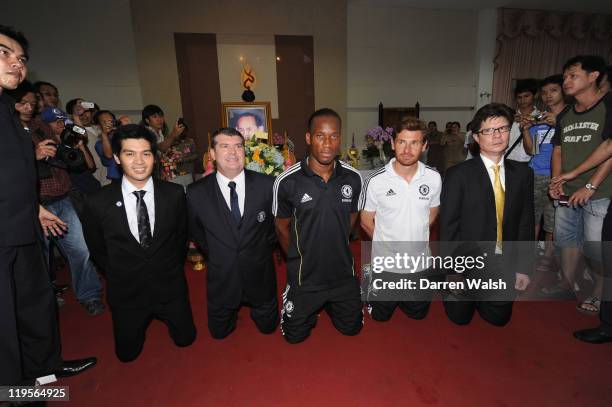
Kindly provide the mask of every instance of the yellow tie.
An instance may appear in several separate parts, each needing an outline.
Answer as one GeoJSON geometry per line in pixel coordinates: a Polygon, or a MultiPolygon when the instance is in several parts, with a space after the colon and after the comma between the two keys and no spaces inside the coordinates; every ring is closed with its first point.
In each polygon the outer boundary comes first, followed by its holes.
{"type": "Polygon", "coordinates": [[[504,190],[502,186],[500,175],[500,165],[493,165],[494,179],[494,191],[496,212],[497,228],[497,245],[500,249],[501,247],[503,227],[503,214],[504,210],[505,194],[504,190]]]}

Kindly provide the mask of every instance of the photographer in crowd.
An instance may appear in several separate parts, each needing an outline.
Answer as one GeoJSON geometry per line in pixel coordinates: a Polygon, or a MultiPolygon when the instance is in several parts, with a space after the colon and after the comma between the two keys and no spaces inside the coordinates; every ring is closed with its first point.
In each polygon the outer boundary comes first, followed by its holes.
{"type": "MultiPolygon", "coordinates": [[[[97,158],[91,152],[89,146],[91,137],[96,137],[87,130],[91,128],[94,105],[92,102],[86,102],[80,99],[73,99],[66,104],[66,108],[69,118],[66,122],[67,124],[71,122],[76,125],[85,130],[85,134],[82,137],[82,147],[79,147],[84,155],[85,160],[81,166],[70,172],[70,176],[74,189],[80,193],[79,202],[82,202],[85,196],[98,190],[101,186],[101,184],[94,174],[101,164],[97,158]]],[[[80,208],[77,206],[77,213],[80,213],[80,208]]]]}
{"type": "Polygon", "coordinates": [[[93,158],[84,145],[85,135],[85,130],[77,126],[66,129],[64,121],[68,116],[58,108],[44,108],[41,114],[41,120],[51,128],[50,136],[40,131],[33,133],[32,137],[36,146],[36,160],[38,160],[39,192],[41,203],[45,208],[63,220],[68,225],[68,232],[55,241],[66,257],[70,266],[74,292],[77,298],[90,316],[99,315],[104,312],[104,306],[101,300],[102,287],[94,267],[89,258],[89,252],[84,240],[81,224],[72,201],[69,195],[72,188],[72,184],[69,172],[81,168],[84,164],[90,169],[94,168],[93,158]]]}
{"type": "Polygon", "coordinates": [[[195,145],[192,139],[185,137],[184,132],[188,129],[182,118],[178,119],[171,132],[168,135],[168,128],[165,121],[164,113],[160,107],[155,105],[146,105],[142,111],[142,124],[155,134],[158,145],[159,155],[159,171],[161,179],[167,181],[179,184],[185,187],[193,182],[193,163],[197,157],[195,151],[195,145]]]}
{"type": "Polygon", "coordinates": [[[106,169],[106,178],[112,183],[119,183],[122,179],[122,173],[120,167],[114,160],[111,142],[112,140],[112,133],[115,129],[118,123],[114,114],[107,110],[100,110],[94,115],[93,120],[94,124],[98,125],[101,130],[100,136],[95,145],[95,149],[102,164],[106,169]]]}
{"type": "MultiPolygon", "coordinates": [[[[81,98],[77,98],[70,101],[66,104],[66,110],[70,117],[73,123],[85,128],[87,132],[87,146],[90,152],[95,151],[95,146],[101,135],[101,130],[99,126],[94,123],[93,118],[100,109],[95,103],[87,101],[81,98]]],[[[101,185],[105,185],[109,182],[106,178],[107,172],[99,156],[92,153],[96,168],[93,172],[94,177],[101,185]]]]}
{"type": "MultiPolygon", "coordinates": [[[[522,142],[525,152],[532,157],[528,165],[534,172],[535,240],[539,240],[543,229],[545,254],[540,259],[539,270],[550,270],[554,260],[553,256],[554,248],[552,244],[554,228],[555,209],[548,193],[551,176],[551,161],[553,149],[552,141],[555,131],[556,117],[566,110],[565,96],[563,89],[563,76],[559,74],[547,77],[540,82],[539,91],[540,98],[545,106],[545,111],[535,116],[527,115],[522,115],[519,124],[523,137],[522,142]]],[[[564,282],[560,285],[543,289],[543,294],[558,294],[572,289],[563,286],[564,282]]]]}

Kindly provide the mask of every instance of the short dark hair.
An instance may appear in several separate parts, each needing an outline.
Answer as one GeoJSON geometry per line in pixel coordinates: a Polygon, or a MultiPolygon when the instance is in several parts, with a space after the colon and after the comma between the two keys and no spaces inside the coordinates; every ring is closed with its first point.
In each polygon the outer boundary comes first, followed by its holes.
{"type": "Polygon", "coordinates": [[[157,145],[156,136],[150,131],[146,127],[134,124],[127,124],[129,125],[119,126],[113,133],[111,143],[112,150],[115,155],[119,156],[122,146],[122,141],[128,139],[146,139],[149,143],[153,154],[156,154],[157,150],[157,145]]]}
{"type": "Polygon", "coordinates": [[[146,125],[146,119],[155,114],[165,115],[163,111],[159,106],[150,104],[145,106],[142,111],[142,120],[146,125]]]}
{"type": "Polygon", "coordinates": [[[312,127],[314,120],[318,117],[325,117],[323,116],[333,117],[337,119],[340,125],[340,127],[342,126],[342,122],[341,118],[337,112],[332,109],[328,108],[322,108],[317,110],[311,114],[308,120],[308,131],[312,133],[312,127]]]}
{"type": "Polygon", "coordinates": [[[425,122],[415,117],[408,116],[404,118],[394,126],[394,131],[391,137],[395,140],[398,134],[404,130],[411,131],[420,131],[423,137],[423,141],[426,141],[427,137],[428,128],[425,122]]]}
{"type": "Polygon", "coordinates": [[[525,79],[518,79],[514,91],[514,97],[517,97],[519,93],[530,92],[535,96],[538,91],[538,80],[531,78],[525,79]]]}
{"type": "Polygon", "coordinates": [[[21,47],[23,49],[24,55],[29,60],[29,42],[26,38],[22,32],[16,30],[12,27],[3,25],[0,25],[0,34],[4,35],[12,39],[18,43],[21,47]]]}
{"type": "Polygon", "coordinates": [[[504,104],[500,103],[490,103],[480,108],[476,113],[474,117],[471,122],[471,126],[472,132],[477,134],[481,128],[482,122],[490,118],[494,118],[501,117],[507,119],[509,125],[511,126],[514,120],[514,114],[512,109],[508,106],[504,104]]]}
{"type": "Polygon", "coordinates": [[[555,84],[560,86],[562,89],[563,85],[563,78],[562,74],[556,74],[547,77],[540,81],[539,87],[540,89],[547,85],[551,84],[555,84]]]}
{"type": "Polygon", "coordinates": [[[255,120],[256,126],[258,126],[258,127],[263,125],[263,121],[262,118],[255,114],[251,112],[246,112],[237,116],[234,123],[237,125],[239,120],[245,117],[253,117],[255,120]]]}
{"type": "Polygon", "coordinates": [[[59,95],[59,91],[57,87],[51,83],[50,82],[42,81],[36,81],[33,86],[36,93],[40,93],[40,88],[43,86],[49,86],[53,88],[59,95]]]}
{"type": "Polygon", "coordinates": [[[216,137],[220,135],[223,135],[235,137],[240,137],[241,140],[244,145],[244,139],[241,133],[235,129],[230,127],[225,127],[219,129],[212,134],[211,139],[211,148],[213,148],[217,145],[216,137]]]}
{"type": "Polygon", "coordinates": [[[572,66],[580,64],[581,68],[588,73],[599,72],[599,76],[596,80],[596,85],[600,86],[601,83],[606,72],[606,65],[605,61],[602,57],[594,55],[579,55],[569,59],[563,66],[563,73],[572,66]]]}
{"type": "Polygon", "coordinates": [[[461,124],[457,121],[453,121],[452,124],[452,125],[456,125],[455,124],[460,128],[461,128],[461,124]]]}
{"type": "Polygon", "coordinates": [[[66,103],[66,112],[71,115],[73,114],[74,108],[79,100],[84,100],[81,98],[74,98],[76,99],[72,99],[66,103]]]}
{"type": "Polygon", "coordinates": [[[92,120],[94,124],[101,125],[100,120],[100,116],[103,114],[109,114],[112,116],[113,120],[117,120],[116,119],[115,115],[110,111],[108,110],[98,110],[93,116],[92,120]]]}
{"type": "Polygon", "coordinates": [[[34,91],[32,83],[26,80],[24,80],[16,89],[12,90],[6,90],[6,93],[12,97],[18,104],[24,96],[28,93],[32,93],[37,94],[34,91]]]}
{"type": "Polygon", "coordinates": [[[429,121],[428,124],[428,126],[432,124],[436,125],[437,128],[437,124],[436,121],[429,121]]]}

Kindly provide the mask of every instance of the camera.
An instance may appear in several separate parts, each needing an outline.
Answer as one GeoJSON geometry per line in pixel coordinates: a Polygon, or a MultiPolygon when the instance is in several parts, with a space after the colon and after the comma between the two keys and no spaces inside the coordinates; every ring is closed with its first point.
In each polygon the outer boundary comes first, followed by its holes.
{"type": "Polygon", "coordinates": [[[541,121],[545,120],[546,117],[544,112],[538,112],[534,114],[533,117],[536,121],[541,121]]]}
{"type": "Polygon", "coordinates": [[[569,207],[569,198],[571,198],[567,195],[560,195],[558,201],[559,206],[569,207]]]}
{"type": "Polygon", "coordinates": [[[79,126],[71,124],[66,126],[66,127],[60,136],[60,143],[56,145],[56,154],[54,158],[47,160],[49,165],[76,171],[80,170],[85,165],[85,159],[83,154],[77,146],[80,140],[86,140],[86,130],[79,126]]]}

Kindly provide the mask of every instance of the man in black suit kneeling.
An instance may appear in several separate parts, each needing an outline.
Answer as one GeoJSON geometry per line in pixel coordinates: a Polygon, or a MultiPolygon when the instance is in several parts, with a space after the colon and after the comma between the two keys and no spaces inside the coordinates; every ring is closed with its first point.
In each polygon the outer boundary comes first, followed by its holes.
{"type": "Polygon", "coordinates": [[[468,254],[472,257],[483,256],[486,267],[457,275],[462,279],[481,282],[500,278],[503,282],[498,288],[488,287],[475,289],[461,281],[466,290],[457,290],[446,297],[444,303],[447,316],[454,322],[461,325],[470,323],[476,309],[481,317],[493,325],[502,326],[508,323],[511,317],[516,290],[523,291],[530,282],[529,275],[530,244],[519,244],[533,240],[534,211],[533,206],[533,171],[525,164],[505,159],[504,155],[508,145],[513,116],[512,111],[506,105],[494,103],[479,108],[472,122],[473,139],[480,145],[480,154],[472,159],[453,166],[446,173],[441,192],[440,227],[440,240],[443,245],[458,247],[453,255],[468,254]]]}
{"type": "Polygon", "coordinates": [[[223,128],[212,134],[210,154],[216,165],[216,172],[188,186],[187,193],[190,235],[203,251],[208,263],[207,288],[208,328],[213,338],[221,339],[227,336],[235,329],[238,310],[242,304],[251,305],[251,317],[261,333],[272,333],[278,325],[279,317],[273,256],[273,246],[275,239],[272,211],[272,190],[274,178],[244,168],[245,159],[244,140],[240,132],[231,128],[223,128]]]}
{"type": "Polygon", "coordinates": [[[123,170],[122,182],[109,185],[89,197],[85,206],[83,224],[85,237],[93,260],[107,280],[108,300],[112,314],[116,355],[123,363],[135,360],[142,351],[147,327],[154,317],[167,323],[170,334],[176,345],[182,347],[190,345],[195,339],[196,335],[184,272],[184,264],[187,248],[187,215],[184,191],[181,186],[151,178],[157,149],[155,138],[146,128],[136,125],[120,126],[113,135],[112,146],[115,160],[123,170]]]}

